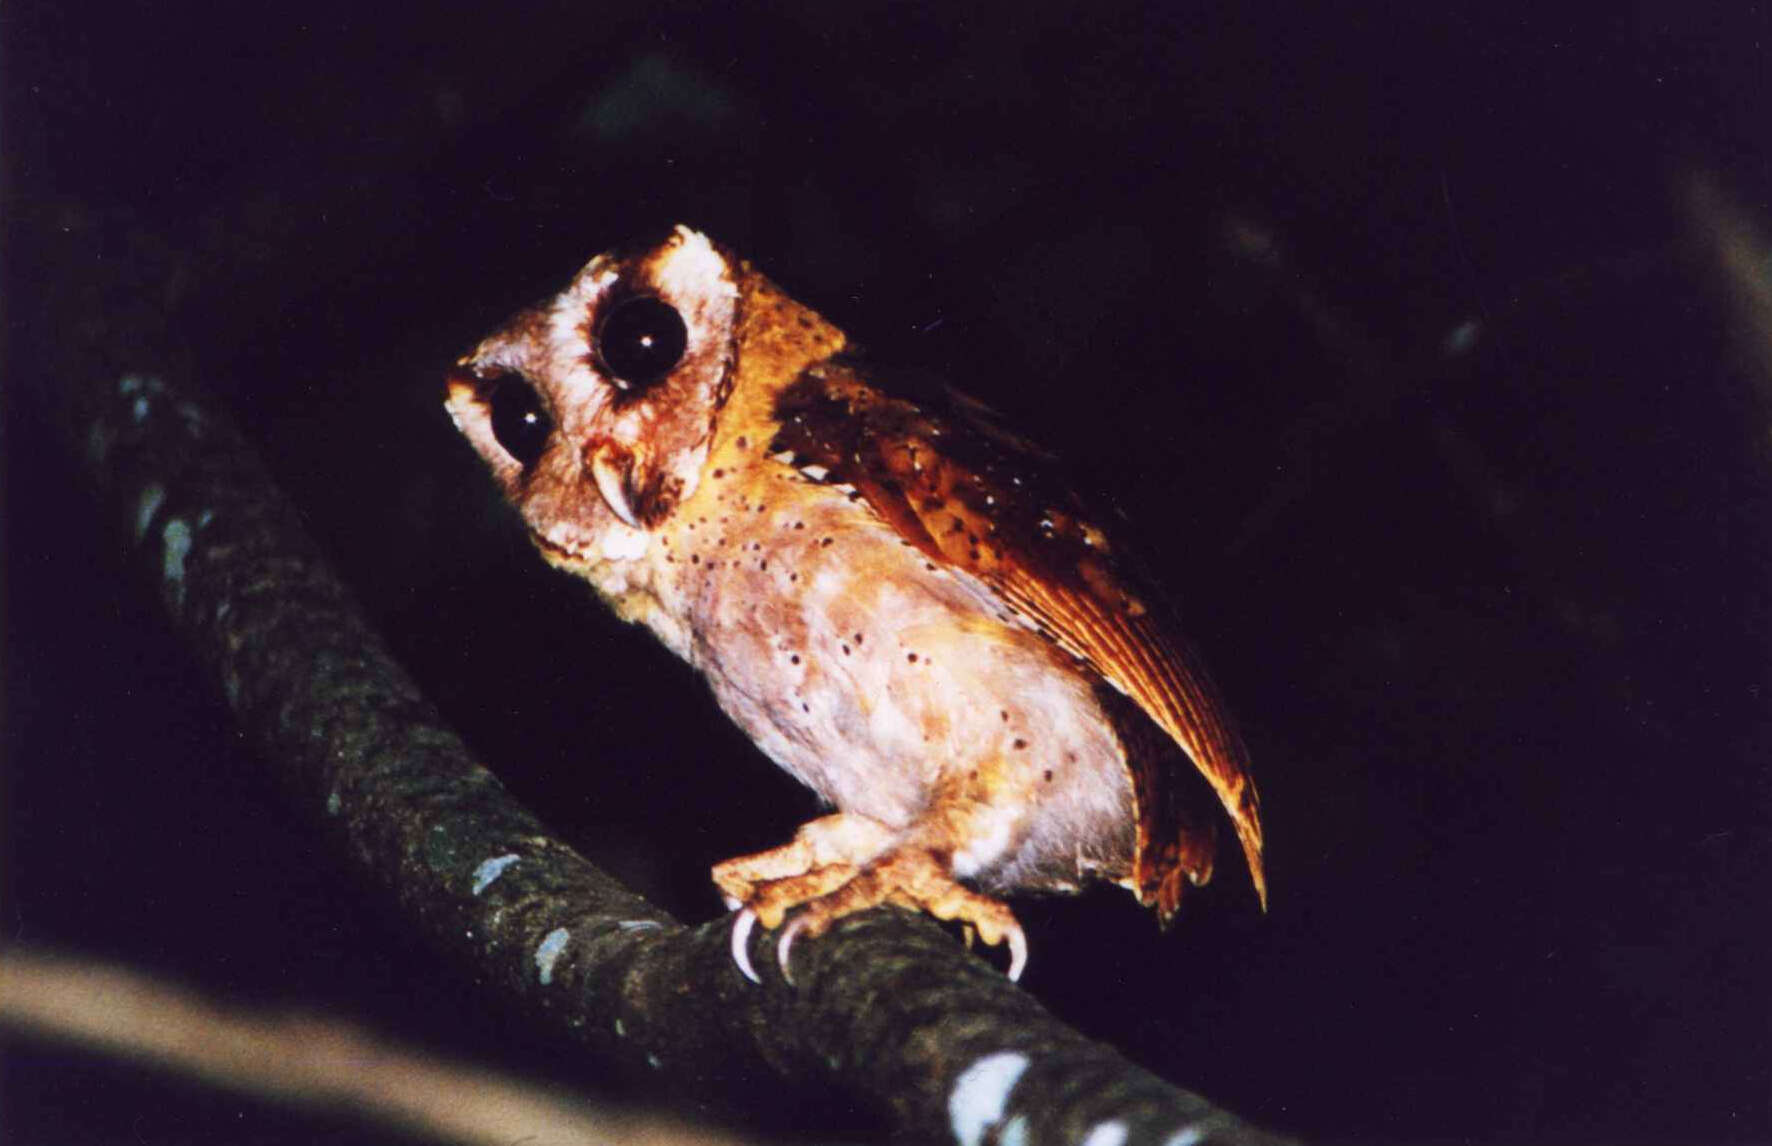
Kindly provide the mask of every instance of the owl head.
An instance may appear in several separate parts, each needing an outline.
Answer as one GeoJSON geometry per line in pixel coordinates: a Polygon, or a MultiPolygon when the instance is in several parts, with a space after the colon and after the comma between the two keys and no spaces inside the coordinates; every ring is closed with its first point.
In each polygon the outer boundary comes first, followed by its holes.
{"type": "Polygon", "coordinates": [[[664,519],[696,489],[734,375],[741,267],[704,236],[680,226],[662,243],[644,250],[614,252],[593,258],[555,298],[518,314],[459,361],[449,377],[447,408],[457,427],[480,454],[550,560],[573,565],[600,560],[664,519]]]}

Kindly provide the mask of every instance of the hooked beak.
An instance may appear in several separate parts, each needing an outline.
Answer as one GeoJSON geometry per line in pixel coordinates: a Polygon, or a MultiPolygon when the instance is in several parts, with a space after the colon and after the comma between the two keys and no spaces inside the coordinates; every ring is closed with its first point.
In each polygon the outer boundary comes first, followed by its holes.
{"type": "Polygon", "coordinates": [[[610,443],[602,443],[588,454],[587,462],[598,491],[612,512],[625,524],[634,528],[640,528],[640,523],[633,509],[627,492],[629,459],[625,451],[610,443]]]}

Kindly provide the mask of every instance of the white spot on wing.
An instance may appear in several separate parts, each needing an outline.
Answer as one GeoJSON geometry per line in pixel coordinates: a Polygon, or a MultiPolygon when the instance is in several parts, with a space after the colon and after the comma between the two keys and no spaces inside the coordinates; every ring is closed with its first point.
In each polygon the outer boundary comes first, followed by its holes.
{"type": "Polygon", "coordinates": [[[1190,1126],[1176,1132],[1164,1141],[1163,1146],[1197,1146],[1204,1138],[1204,1132],[1197,1127],[1190,1126]]]}
{"type": "Polygon", "coordinates": [[[948,1102],[951,1129],[960,1146],[980,1146],[988,1130],[1001,1121],[1010,1094],[1031,1062],[1026,1055],[1016,1052],[1000,1052],[979,1058],[964,1070],[956,1080],[948,1102]]]}
{"type": "Polygon", "coordinates": [[[518,862],[520,857],[515,854],[507,854],[485,860],[476,869],[471,889],[473,895],[478,896],[500,876],[507,869],[518,862]]]}
{"type": "Polygon", "coordinates": [[[565,928],[557,928],[548,933],[537,947],[534,957],[540,983],[545,986],[551,984],[554,968],[560,956],[564,951],[570,938],[570,932],[565,928]]]}

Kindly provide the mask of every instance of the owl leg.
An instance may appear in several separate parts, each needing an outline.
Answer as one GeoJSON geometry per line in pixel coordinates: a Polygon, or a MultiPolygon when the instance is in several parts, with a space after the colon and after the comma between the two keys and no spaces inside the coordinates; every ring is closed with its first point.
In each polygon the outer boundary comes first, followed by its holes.
{"type": "Polygon", "coordinates": [[[1010,952],[1009,979],[1018,979],[1027,961],[1026,935],[1006,904],[961,885],[932,850],[911,846],[895,849],[828,893],[808,901],[783,932],[778,945],[778,958],[784,977],[790,980],[789,963],[792,945],[800,936],[818,937],[844,917],[885,903],[925,911],[939,919],[960,922],[973,930],[988,947],[1006,943],[1010,952]]]}

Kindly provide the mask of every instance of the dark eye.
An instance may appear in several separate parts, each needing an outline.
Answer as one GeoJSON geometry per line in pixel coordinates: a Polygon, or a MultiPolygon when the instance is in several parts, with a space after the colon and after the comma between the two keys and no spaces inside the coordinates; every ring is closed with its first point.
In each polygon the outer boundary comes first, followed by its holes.
{"type": "Polygon", "coordinates": [[[680,362],[687,345],[687,331],[683,320],[674,308],[654,297],[635,297],[617,303],[600,321],[596,338],[597,355],[613,380],[624,389],[644,388],[664,377],[680,362]]]}
{"type": "Polygon", "coordinates": [[[533,388],[519,375],[506,375],[494,381],[487,401],[494,435],[501,447],[527,470],[542,455],[553,428],[552,421],[533,388]]]}

